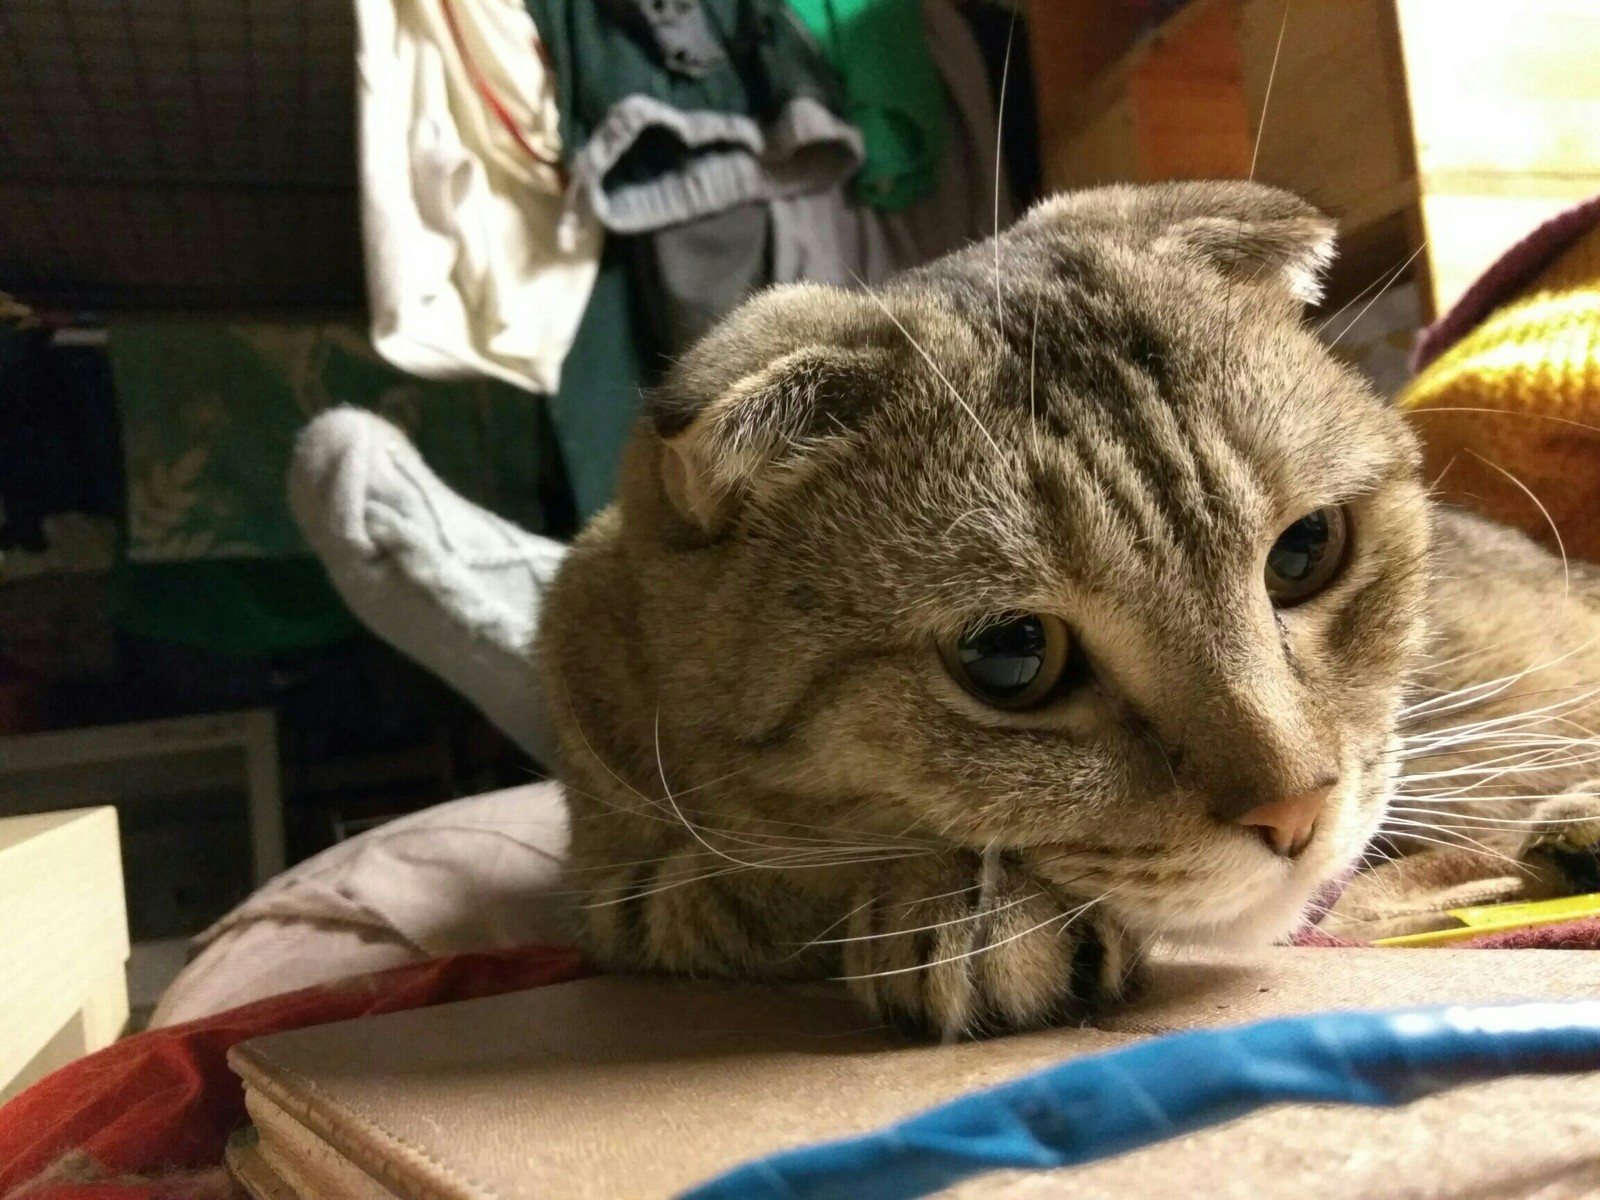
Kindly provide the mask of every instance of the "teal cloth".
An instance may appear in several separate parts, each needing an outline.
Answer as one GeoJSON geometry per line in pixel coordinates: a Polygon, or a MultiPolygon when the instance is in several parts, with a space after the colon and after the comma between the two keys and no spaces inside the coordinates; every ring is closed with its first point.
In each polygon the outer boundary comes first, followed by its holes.
{"type": "Polygon", "coordinates": [[[288,508],[285,481],[295,438],[308,419],[333,405],[352,404],[378,412],[402,428],[441,477],[469,499],[533,531],[542,529],[543,398],[491,381],[427,381],[410,377],[381,361],[356,325],[171,321],[113,324],[108,338],[127,468],[127,522],[109,585],[113,622],[127,633],[233,656],[258,657],[329,644],[352,635],[358,627],[305,544],[288,508]]]}
{"type": "Polygon", "coordinates": [[[832,115],[843,110],[842,90],[823,54],[782,0],[697,0],[708,38],[704,57],[691,66],[675,65],[654,37],[638,0],[526,0],[555,79],[564,155],[576,178],[586,175],[591,155],[604,165],[600,187],[613,199],[601,219],[615,232],[640,233],[714,213],[767,195],[825,189],[843,181],[859,159],[858,147],[838,140],[847,132],[843,121],[802,134],[783,125],[796,101],[812,101],[832,115]],[[761,141],[770,128],[786,128],[784,136],[813,138],[807,146],[738,146],[724,118],[747,122],[747,133],[761,141]],[[674,127],[668,113],[684,117],[688,127],[674,127]],[[783,181],[766,176],[780,169],[783,181]]]}
{"type": "Polygon", "coordinates": [[[609,239],[585,312],[563,365],[560,389],[549,401],[551,417],[579,519],[585,521],[612,501],[621,454],[641,405],[644,368],[625,260],[617,239],[609,239]]]}
{"type": "Polygon", "coordinates": [[[335,592],[320,563],[312,557],[197,561],[145,564],[119,560],[110,575],[108,597],[109,615],[114,627],[134,636],[187,646],[230,657],[252,659],[336,644],[355,635],[361,626],[335,592]]]}
{"type": "MultiPolygon", "coordinates": [[[[795,96],[809,96],[834,109],[840,104],[838,84],[800,26],[792,21],[781,0],[698,0],[722,46],[724,57],[693,72],[673,70],[661,58],[647,35],[615,18],[616,4],[585,0],[525,0],[553,69],[561,118],[561,139],[569,154],[581,147],[620,99],[636,95],[649,96],[683,112],[709,110],[769,119],[795,96]]],[[[643,159],[635,169],[651,174],[674,167],[673,155],[684,151],[683,146],[640,147],[643,159]]]]}
{"type": "Polygon", "coordinates": [[[128,559],[151,563],[310,555],[288,508],[284,482],[295,438],[309,418],[330,407],[347,403],[374,410],[402,428],[439,475],[472,501],[536,531],[542,526],[538,484],[541,400],[508,385],[487,381],[430,381],[413,378],[384,363],[354,325],[175,321],[113,324],[108,338],[128,476],[128,559]]]}
{"type": "Polygon", "coordinates": [[[853,190],[858,201],[886,210],[899,210],[933,189],[948,135],[948,113],[942,82],[928,51],[918,0],[787,0],[820,44],[825,56],[844,82],[848,118],[862,131],[867,161],[854,180],[853,190]]]}

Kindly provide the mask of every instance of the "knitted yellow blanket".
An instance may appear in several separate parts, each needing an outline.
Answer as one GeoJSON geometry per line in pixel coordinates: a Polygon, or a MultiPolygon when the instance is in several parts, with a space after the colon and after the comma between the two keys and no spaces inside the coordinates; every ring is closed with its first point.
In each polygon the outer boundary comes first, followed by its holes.
{"type": "Polygon", "coordinates": [[[1574,240],[1559,256],[1420,372],[1400,398],[1424,440],[1428,475],[1439,496],[1520,528],[1554,549],[1559,541],[1569,554],[1600,562],[1600,227],[1599,223],[1574,240]]]}

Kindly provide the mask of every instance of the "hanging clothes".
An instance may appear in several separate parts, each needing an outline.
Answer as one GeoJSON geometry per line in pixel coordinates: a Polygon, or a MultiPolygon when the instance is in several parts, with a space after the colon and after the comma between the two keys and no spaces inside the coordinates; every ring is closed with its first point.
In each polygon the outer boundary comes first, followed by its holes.
{"type": "Polygon", "coordinates": [[[534,392],[553,393],[560,385],[562,365],[582,317],[598,267],[602,233],[592,214],[571,213],[558,243],[557,228],[564,210],[560,116],[533,22],[519,0],[357,0],[361,199],[372,340],[385,360],[423,378],[488,376],[534,392]]]}
{"type": "Polygon", "coordinates": [[[840,186],[864,161],[860,136],[839,114],[844,102],[835,77],[810,37],[780,0],[527,0],[550,59],[570,180],[563,220],[576,228],[597,219],[610,233],[602,266],[550,408],[579,515],[585,519],[610,501],[623,446],[631,433],[642,393],[664,364],[771,277],[771,198],[840,186]]]}
{"type": "Polygon", "coordinates": [[[628,240],[633,279],[643,317],[650,327],[652,348],[658,356],[677,357],[754,292],[772,281],[770,242],[771,215],[768,205],[757,201],[628,240]]]}
{"type": "Polygon", "coordinates": [[[844,103],[831,69],[782,0],[528,0],[528,8],[551,56],[561,115],[561,134],[571,178],[565,219],[573,229],[590,213],[612,232],[638,234],[726,212],[743,204],[828,188],[849,178],[864,160],[860,134],[839,115],[844,103]]]}
{"type": "Polygon", "coordinates": [[[947,135],[947,115],[939,75],[929,53],[933,39],[925,37],[919,0],[788,0],[818,41],[828,61],[843,80],[849,118],[862,132],[867,160],[851,187],[855,200],[888,211],[899,211],[934,188],[947,135]]]}
{"type": "Polygon", "coordinates": [[[568,356],[562,387],[549,399],[550,413],[578,520],[586,521],[612,501],[623,448],[632,432],[647,375],[638,301],[630,284],[626,239],[609,238],[589,303],[568,356]]]}
{"type": "Polygon", "coordinates": [[[916,266],[1008,226],[1015,215],[1006,171],[995,172],[1002,153],[997,137],[998,116],[984,55],[954,0],[920,0],[921,29],[929,56],[937,69],[950,134],[939,160],[934,189],[896,213],[853,202],[845,188],[771,203],[773,276],[779,282],[808,280],[846,287],[876,284],[903,269],[916,266]]]}

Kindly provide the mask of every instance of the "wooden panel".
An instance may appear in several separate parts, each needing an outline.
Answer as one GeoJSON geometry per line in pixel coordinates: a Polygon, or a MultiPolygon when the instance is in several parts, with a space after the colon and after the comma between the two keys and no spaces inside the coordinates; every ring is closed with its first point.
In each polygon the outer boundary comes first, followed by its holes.
{"type": "Polygon", "coordinates": [[[275,718],[269,710],[256,710],[22,735],[0,738],[0,815],[80,805],[87,799],[116,803],[216,785],[241,776],[235,760],[243,755],[256,882],[261,885],[284,868],[284,839],[275,718]]]}
{"type": "MultiPolygon", "coordinates": [[[[1414,175],[1402,71],[1391,0],[1239,0],[1238,18],[1246,100],[1253,136],[1260,137],[1256,179],[1295,190],[1354,227],[1390,216],[1406,201],[1405,185],[1414,175]],[[1275,74],[1272,67],[1281,29],[1282,43],[1275,74]]],[[[1448,10],[1452,0],[1425,0],[1448,10]]]]}
{"type": "Polygon", "coordinates": [[[1231,2],[1202,5],[1188,21],[1169,28],[1167,35],[1154,39],[1130,73],[1128,88],[1135,112],[1140,181],[1246,177],[1250,167],[1251,129],[1242,86],[1242,71],[1235,10],[1231,2]]]}
{"type": "Polygon", "coordinates": [[[1359,291],[1378,272],[1422,249],[1413,266],[1428,317],[1452,303],[1480,272],[1522,234],[1569,204],[1600,191],[1600,5],[1592,0],[1548,0],[1519,4],[1478,0],[1198,0],[1094,74],[1131,35],[1124,24],[1095,28],[1084,4],[1035,0],[1034,18],[1046,35],[1037,45],[1042,91],[1059,122],[1045,143],[1046,179],[1054,187],[1174,178],[1247,176],[1257,137],[1255,178],[1297,191],[1339,218],[1343,242],[1361,253],[1333,287],[1334,299],[1359,291]],[[1088,41],[1073,55],[1061,41],[1073,32],[1088,41]]]}
{"type": "Polygon", "coordinates": [[[82,1012],[84,1048],[92,1037],[104,1044],[108,1024],[119,1028],[126,1015],[125,983],[121,990],[121,1016],[116,1015],[115,995],[107,999],[107,978],[122,972],[129,950],[116,815],[111,808],[0,819],[0,1026],[0,1088],[8,1086],[82,1012]]]}
{"type": "Polygon", "coordinates": [[[1075,132],[1054,143],[1046,143],[1043,166],[1045,190],[1089,187],[1107,183],[1132,181],[1141,177],[1135,132],[1135,116],[1131,98],[1125,94],[1119,96],[1075,132]]]}
{"type": "Polygon", "coordinates": [[[92,990],[83,1004],[8,1083],[0,1083],[0,1105],[47,1075],[79,1058],[108,1046],[118,1038],[127,1024],[130,1012],[127,977],[123,968],[118,966],[106,974],[92,990]]]}
{"type": "Polygon", "coordinates": [[[1403,49],[1435,303],[1446,308],[1504,250],[1540,222],[1574,202],[1600,192],[1600,6],[1592,0],[1544,0],[1507,5],[1500,0],[1395,0],[1403,49]]]}
{"type": "Polygon", "coordinates": [[[1142,31],[1142,19],[1134,4],[1107,4],[1102,0],[1029,0],[1027,14],[1042,147],[1063,145],[1091,115],[1085,106],[1097,80],[1129,51],[1142,31]]]}
{"type": "Polygon", "coordinates": [[[1045,175],[1047,187],[1088,186],[1101,183],[1244,176],[1248,169],[1249,140],[1232,0],[1195,0],[1094,77],[1080,77],[1081,59],[1069,70],[1055,68],[1049,84],[1040,78],[1041,104],[1046,102],[1046,88],[1073,88],[1070,94],[1050,96],[1056,112],[1054,127],[1047,124],[1043,135],[1045,175]]]}

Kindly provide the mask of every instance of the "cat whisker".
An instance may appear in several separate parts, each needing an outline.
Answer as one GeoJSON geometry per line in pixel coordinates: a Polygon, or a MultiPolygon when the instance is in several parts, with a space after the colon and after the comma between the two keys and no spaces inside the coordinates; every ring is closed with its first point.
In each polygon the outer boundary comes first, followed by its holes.
{"type": "Polygon", "coordinates": [[[1516,714],[1443,728],[1427,733],[1406,735],[1404,749],[1411,758],[1419,751],[1448,751],[1458,755],[1466,753],[1465,746],[1500,750],[1523,747],[1565,745],[1593,741],[1596,735],[1575,718],[1567,716],[1555,705],[1547,710],[1516,714]]]}
{"type": "Polygon", "coordinates": [[[621,778],[598,753],[588,739],[573,703],[570,690],[563,677],[564,694],[574,729],[591,758],[622,787],[636,796],[647,804],[652,803],[644,794],[621,778]]]}
{"type": "MultiPolygon", "coordinates": [[[[1506,479],[1525,495],[1537,508],[1555,540],[1562,566],[1563,588],[1561,603],[1565,605],[1571,602],[1572,580],[1571,565],[1560,530],[1546,506],[1528,486],[1511,472],[1469,448],[1467,452],[1480,462],[1506,479]]],[[[1484,696],[1474,697],[1472,701],[1460,707],[1470,707],[1502,693],[1536,670],[1542,670],[1582,651],[1594,642],[1595,638],[1590,638],[1586,642],[1549,662],[1540,664],[1510,677],[1509,681],[1498,687],[1491,685],[1484,696]]],[[[1552,629],[1546,647],[1557,635],[1559,625],[1552,629]]],[[[1595,692],[1589,692],[1571,704],[1581,703],[1595,692]]],[[[1456,707],[1447,705],[1440,712],[1455,711],[1456,707]]],[[[1430,708],[1430,702],[1425,702],[1417,708],[1430,708]]],[[[1545,651],[1541,650],[1535,657],[1543,658],[1545,651]]]]}
{"type": "Polygon", "coordinates": [[[1164,918],[1158,922],[1153,930],[1142,938],[1137,948],[1135,956],[1136,960],[1143,959],[1151,950],[1167,933],[1177,921],[1177,915],[1164,918]]]}
{"type": "Polygon", "coordinates": [[[1462,850],[1504,862],[1520,872],[1526,870],[1525,865],[1506,854],[1485,845],[1455,830],[1440,827],[1431,822],[1415,821],[1404,817],[1385,822],[1385,831],[1391,835],[1428,843],[1454,850],[1462,850]],[[1425,830],[1431,833],[1442,833],[1460,840],[1449,841],[1439,837],[1431,837],[1417,830],[1425,830]]]}
{"type": "Polygon", "coordinates": [[[982,881],[973,884],[909,901],[905,901],[895,906],[908,910],[915,907],[938,900],[966,894],[975,890],[982,890],[982,881]]]}
{"type": "Polygon", "coordinates": [[[690,835],[706,849],[712,853],[733,863],[745,866],[757,867],[762,864],[751,863],[726,852],[711,844],[689,820],[678,805],[666,776],[660,748],[660,712],[657,708],[654,723],[654,749],[659,778],[665,793],[665,799],[690,835]]]}
{"type": "MultiPolygon", "coordinates": [[[[876,842],[886,845],[935,848],[941,844],[929,838],[912,836],[909,829],[915,828],[915,821],[903,832],[898,834],[865,830],[842,826],[830,826],[752,815],[741,815],[740,820],[747,824],[771,825],[804,830],[826,834],[839,834],[876,842]]],[[[707,811],[689,808],[683,811],[693,813],[703,813],[707,811]]],[[[682,796],[686,792],[680,791],[677,795],[682,796]]]]}
{"type": "MultiPolygon", "coordinates": [[[[701,828],[689,820],[674,798],[667,784],[660,758],[659,741],[659,712],[657,712],[656,753],[658,767],[661,771],[663,787],[667,789],[667,801],[676,819],[611,804],[600,797],[592,796],[588,798],[613,810],[614,815],[633,815],[683,827],[703,846],[714,855],[747,869],[760,869],[773,864],[752,863],[722,851],[711,844],[701,832],[701,828]]],[[[573,726],[594,761],[614,779],[648,807],[663,809],[663,802],[652,799],[629,784],[600,757],[586,737],[573,709],[573,726]]],[[[745,841],[758,849],[762,844],[737,834],[712,830],[711,835],[745,841]]],[[[829,862],[814,865],[835,865],[829,862]]],[[[575,868],[566,868],[570,872],[575,868]]]]}
{"type": "Polygon", "coordinates": [[[1433,755],[1448,754],[1460,757],[1472,749],[1495,750],[1536,749],[1536,747],[1580,746],[1594,742],[1594,734],[1587,733],[1575,734],[1549,729],[1550,725],[1579,725],[1553,713],[1536,722],[1479,730],[1454,731],[1438,738],[1410,738],[1399,757],[1407,761],[1425,754],[1433,755]]]}
{"type": "MultiPolygon", "coordinates": [[[[1474,814],[1453,812],[1449,814],[1451,821],[1467,822],[1466,827],[1430,821],[1429,827],[1443,829],[1476,827],[1485,831],[1500,830],[1515,832],[1532,828],[1553,828],[1590,822],[1595,818],[1584,816],[1538,818],[1506,818],[1481,816],[1474,814]]],[[[1389,811],[1432,819],[1438,815],[1427,809],[1400,806],[1389,811]]]]}
{"type": "MultiPolygon", "coordinates": [[[[676,880],[637,891],[624,889],[614,898],[602,900],[591,900],[577,906],[581,911],[599,910],[633,902],[680,888],[739,873],[745,869],[741,867],[722,867],[717,870],[676,880]]],[[[586,896],[593,896],[593,891],[574,891],[558,894],[586,896]]]]}
{"type": "Polygon", "coordinates": [[[1361,302],[1374,287],[1378,287],[1381,282],[1397,275],[1406,266],[1405,261],[1401,261],[1396,265],[1384,268],[1362,289],[1319,323],[1314,332],[1320,338],[1331,324],[1356,304],[1361,302]]]}
{"type": "MultiPolygon", "coordinates": [[[[761,817],[742,817],[742,822],[780,825],[828,833],[844,833],[858,841],[851,843],[842,842],[836,838],[802,838],[797,835],[760,834],[748,829],[739,831],[723,830],[689,821],[687,814],[706,810],[685,809],[669,791],[667,800],[656,800],[628,784],[598,755],[584,733],[573,711],[574,727],[593,760],[614,779],[655,812],[646,812],[613,804],[601,797],[579,792],[567,785],[563,785],[566,789],[611,809],[611,815],[634,815],[685,828],[713,853],[719,852],[701,837],[701,832],[757,847],[782,843],[815,843],[819,849],[858,846],[861,850],[913,846],[927,847],[930,843],[900,836],[824,827],[761,817]],[[672,816],[663,815],[670,809],[672,816]]],[[[741,772],[735,771],[676,793],[682,796],[734,777],[741,772]]],[[[660,759],[658,722],[656,754],[664,788],[666,783],[660,759]]]]}
{"type": "MultiPolygon", "coordinates": [[[[1466,744],[1480,746],[1488,755],[1473,758],[1453,769],[1491,767],[1500,763],[1538,762],[1557,756],[1561,751],[1586,752],[1600,744],[1595,738],[1559,732],[1541,732],[1537,729],[1532,731],[1509,730],[1493,731],[1480,740],[1472,739],[1466,744]]],[[[1447,743],[1428,757],[1439,757],[1447,753],[1453,757],[1462,757],[1466,752],[1447,743]]],[[[1421,778],[1417,773],[1411,778],[1421,778]]]]}
{"type": "Polygon", "coordinates": [[[816,937],[798,945],[792,953],[783,957],[779,962],[789,962],[801,956],[808,950],[820,944],[825,935],[842,926],[863,909],[879,902],[880,897],[868,895],[868,898],[847,911],[824,927],[816,937]]]}
{"type": "MultiPolygon", "coordinates": [[[[879,835],[852,830],[833,830],[820,826],[807,826],[792,822],[771,822],[826,832],[843,833],[862,840],[854,843],[843,842],[836,838],[806,838],[795,835],[763,834],[753,830],[725,830],[697,822],[697,827],[708,835],[743,841],[754,846],[770,845],[779,848],[812,845],[822,848],[856,845],[862,848],[891,848],[929,845],[925,842],[896,839],[891,835],[879,835]]],[[[588,819],[636,817],[678,827],[685,823],[679,817],[662,815],[668,809],[663,802],[640,796],[653,811],[647,812],[634,807],[618,805],[603,797],[580,791],[564,784],[565,790],[602,806],[607,812],[586,814],[588,819]]],[[[703,813],[707,810],[680,807],[680,813],[703,813]]],[[[742,822],[760,822],[763,818],[741,817],[742,822]]],[[[585,819],[575,815],[570,820],[585,819]]],[[[519,824],[514,822],[504,822],[509,825],[519,824]]]]}
{"type": "MultiPolygon", "coordinates": [[[[1401,720],[1413,724],[1425,719],[1431,719],[1474,708],[1488,702],[1504,692],[1506,685],[1512,684],[1532,673],[1558,665],[1562,660],[1587,647],[1581,646],[1557,659],[1515,674],[1449,691],[1432,698],[1401,709],[1401,720]],[[1477,694],[1492,689],[1488,695],[1477,694]]],[[[1519,699],[1578,689],[1589,685],[1574,683],[1518,693],[1519,699]]]]}
{"type": "Polygon", "coordinates": [[[1600,433],[1600,426],[1532,409],[1497,409],[1475,406],[1430,406],[1410,410],[1410,414],[1415,416],[1450,413],[1490,414],[1499,417],[1517,416],[1543,420],[1594,433],[1600,433]]]}
{"type": "Polygon", "coordinates": [[[1584,730],[1581,735],[1553,733],[1547,734],[1514,729],[1488,732],[1480,737],[1468,737],[1416,747],[1400,755],[1397,761],[1407,764],[1439,759],[1453,759],[1459,768],[1467,769],[1496,760],[1484,756],[1496,754],[1519,753],[1567,754],[1569,761],[1577,758],[1596,744],[1594,736],[1584,730]]]}
{"type": "MultiPolygon", "coordinates": [[[[868,290],[866,294],[873,300],[933,371],[999,457],[1005,457],[1002,449],[976,412],[929,353],[912,334],[875,291],[868,290]]],[[[857,283],[866,286],[856,277],[857,283]]]]}
{"type": "Polygon", "coordinates": [[[1278,67],[1293,0],[1285,0],[1284,9],[1264,92],[1261,112],[1258,118],[1256,134],[1247,179],[1252,182],[1255,176],[1261,144],[1266,126],[1266,118],[1275,84],[1276,72],[1278,67]]]}
{"type": "MultiPolygon", "coordinates": [[[[1253,182],[1266,123],[1266,118],[1275,84],[1276,75],[1288,22],[1292,0],[1285,0],[1280,27],[1263,96],[1261,111],[1257,119],[1257,126],[1247,180],[1253,182]]],[[[1223,326],[1222,358],[1225,363],[1231,363],[1228,352],[1233,327],[1232,310],[1235,293],[1234,280],[1230,273],[1226,287],[1223,326]]],[[[1236,222],[1236,233],[1233,254],[1236,258],[1243,237],[1244,221],[1241,216],[1236,222]]]]}
{"type": "Polygon", "coordinates": [[[990,920],[995,911],[994,899],[1000,885],[1002,870],[1001,849],[992,839],[983,851],[977,912],[979,917],[970,931],[969,949],[977,947],[988,940],[990,920]]]}
{"type": "Polygon", "coordinates": [[[1580,794],[1569,791],[1547,793],[1533,794],[1516,793],[1501,795],[1482,795],[1478,796],[1441,794],[1437,795],[1423,794],[1402,796],[1401,799],[1431,804],[1448,805],[1452,804],[1525,803],[1530,804],[1580,794]]]}
{"type": "Polygon", "coordinates": [[[1522,725],[1537,725],[1541,717],[1557,723],[1576,724],[1564,715],[1564,711],[1583,704],[1600,694],[1600,688],[1591,688],[1578,696],[1538,707],[1491,718],[1402,735],[1402,740],[1407,746],[1425,744],[1432,748],[1442,745],[1470,741],[1477,733],[1522,725]]]}
{"type": "Polygon", "coordinates": [[[846,982],[887,977],[927,970],[972,958],[995,950],[1059,922],[1065,921],[1064,929],[1105,898],[1097,897],[1075,909],[1054,915],[995,943],[988,943],[976,949],[910,966],[854,975],[835,976],[835,981],[846,982]]]}
{"type": "MultiPolygon", "coordinates": [[[[1542,765],[1549,762],[1575,762],[1600,749],[1600,740],[1558,734],[1532,738],[1520,744],[1514,738],[1508,745],[1506,739],[1490,738],[1481,747],[1489,755],[1472,758],[1454,766],[1431,772],[1415,772],[1406,777],[1412,781],[1487,770],[1499,770],[1505,766],[1514,767],[1542,765]]],[[[1456,749],[1449,752],[1451,757],[1462,757],[1463,751],[1456,749]]]]}
{"type": "Polygon", "coordinates": [[[1555,539],[1562,564],[1564,586],[1562,599],[1565,604],[1571,597],[1571,565],[1559,530],[1547,507],[1531,489],[1514,474],[1468,447],[1466,452],[1511,482],[1537,507],[1555,539]]]}
{"type": "Polygon", "coordinates": [[[1000,223],[1000,190],[1003,154],[1002,150],[1005,108],[1009,87],[1009,75],[1018,13],[1013,9],[1004,55],[997,108],[997,119],[993,190],[993,235],[995,270],[996,324],[1003,328],[1004,311],[1002,297],[999,229],[1000,223]]]}
{"type": "MultiPolygon", "coordinates": [[[[733,843],[729,848],[749,853],[766,851],[791,857],[757,863],[729,854],[720,856],[752,868],[787,867],[799,863],[805,865],[847,865],[843,860],[870,862],[891,851],[896,856],[934,853],[927,843],[902,841],[845,841],[837,839],[799,839],[770,835],[750,835],[627,808],[613,807],[614,811],[590,816],[639,817],[699,833],[701,844],[709,846],[707,839],[720,839],[733,843]],[[819,856],[819,861],[814,864],[804,861],[809,856],[819,856]],[[820,856],[840,856],[836,859],[823,860],[820,856]]],[[[618,865],[643,866],[657,860],[641,860],[632,864],[608,864],[591,867],[564,867],[564,873],[570,875],[587,871],[607,871],[618,865]]],[[[602,798],[594,797],[596,803],[607,804],[602,798]]]]}
{"type": "MultiPolygon", "coordinates": [[[[848,845],[864,848],[931,848],[933,844],[919,839],[897,838],[888,835],[878,836],[841,829],[833,832],[855,839],[847,842],[840,837],[815,837],[793,834],[762,833],[754,830],[735,830],[719,829],[697,821],[701,829],[719,836],[742,839],[755,844],[784,845],[800,848],[807,846],[827,847],[848,845]]],[[[703,814],[704,810],[679,808],[681,812],[703,814]]]]}
{"type": "Polygon", "coordinates": [[[1043,292],[1035,291],[1030,339],[1029,390],[1030,436],[1036,459],[1041,453],[1039,443],[1039,426],[1036,403],[1038,324],[1043,292]]]}
{"type": "Polygon", "coordinates": [[[1569,778],[1596,761],[1587,756],[1564,758],[1554,763],[1537,763],[1529,768],[1517,765],[1501,766],[1483,775],[1467,770],[1457,776],[1441,773],[1421,781],[1422,787],[1404,778],[1394,790],[1398,797],[1433,797],[1437,795],[1472,795],[1482,797],[1484,788],[1492,789],[1502,779],[1510,778],[1518,781],[1527,775],[1536,787],[1543,782],[1546,787],[1562,786],[1560,779],[1569,778]],[[1560,771],[1555,781],[1541,781],[1533,777],[1548,771],[1560,771]]]}
{"type": "Polygon", "coordinates": [[[1405,270],[1428,246],[1425,238],[1412,253],[1392,272],[1382,286],[1363,306],[1328,344],[1330,347],[1337,346],[1342,339],[1366,314],[1370,309],[1398,280],[1405,270]]]}
{"type": "MultiPolygon", "coordinates": [[[[741,846],[752,851],[768,851],[778,854],[798,856],[835,854],[844,855],[868,855],[881,852],[918,850],[925,853],[918,847],[885,843],[830,841],[819,839],[798,845],[780,842],[765,842],[751,838],[740,838],[735,834],[704,826],[698,827],[709,836],[737,840],[741,846]]],[[[593,871],[600,872],[623,866],[642,866],[665,859],[655,858],[582,867],[565,867],[566,874],[576,874],[593,871]]]]}
{"type": "Polygon", "coordinates": [[[1475,780],[1461,790],[1468,791],[1509,775],[1534,775],[1542,772],[1567,771],[1594,763],[1600,763],[1600,752],[1592,754],[1559,758],[1552,761],[1522,761],[1492,768],[1473,766],[1406,777],[1400,790],[1408,794],[1429,794],[1411,791],[1410,785],[1453,780],[1475,780]]]}
{"type": "Polygon", "coordinates": [[[925,925],[829,939],[814,939],[803,946],[808,946],[852,943],[877,940],[953,927],[971,922],[980,922],[995,915],[1039,898],[1044,893],[1034,892],[1008,901],[991,909],[986,909],[981,906],[966,914],[946,920],[925,925]]]}
{"type": "MultiPolygon", "coordinates": [[[[887,855],[832,858],[822,860],[780,861],[769,863],[747,863],[743,862],[660,884],[650,888],[629,892],[614,899],[595,901],[579,906],[587,910],[609,907],[714,879],[756,870],[794,871],[869,865],[919,856],[930,852],[922,851],[906,851],[887,855]]],[[[564,893],[588,895],[593,891],[564,893]]]]}

